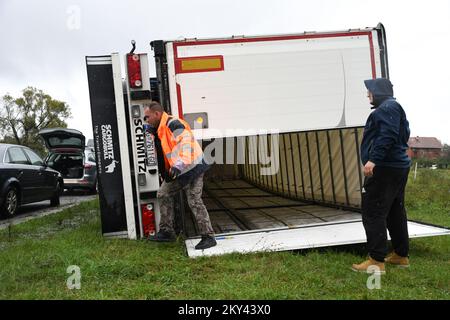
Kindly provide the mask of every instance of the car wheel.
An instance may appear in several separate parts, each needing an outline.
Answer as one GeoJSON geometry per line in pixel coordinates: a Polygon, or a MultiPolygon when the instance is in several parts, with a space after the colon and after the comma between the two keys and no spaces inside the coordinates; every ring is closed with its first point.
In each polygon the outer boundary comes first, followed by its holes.
{"type": "Polygon", "coordinates": [[[50,205],[53,206],[59,206],[60,204],[60,196],[62,192],[62,186],[60,181],[58,181],[56,186],[56,190],[54,195],[50,200],[50,205]]]}
{"type": "Polygon", "coordinates": [[[11,186],[7,189],[5,196],[5,198],[4,202],[1,207],[2,209],[3,215],[8,218],[13,216],[16,214],[19,203],[19,199],[17,190],[15,187],[11,186]]]}

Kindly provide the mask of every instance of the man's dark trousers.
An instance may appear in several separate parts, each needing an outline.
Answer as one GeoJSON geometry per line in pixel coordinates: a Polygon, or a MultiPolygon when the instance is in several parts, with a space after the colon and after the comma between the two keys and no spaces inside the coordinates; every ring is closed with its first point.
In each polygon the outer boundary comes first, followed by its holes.
{"type": "Polygon", "coordinates": [[[400,256],[407,257],[409,252],[409,237],[407,227],[407,219],[404,201],[405,189],[408,177],[409,168],[395,168],[374,166],[373,176],[365,178],[362,194],[362,218],[367,238],[367,244],[370,257],[380,262],[384,262],[387,252],[387,234],[386,227],[389,231],[394,251],[400,256]]]}

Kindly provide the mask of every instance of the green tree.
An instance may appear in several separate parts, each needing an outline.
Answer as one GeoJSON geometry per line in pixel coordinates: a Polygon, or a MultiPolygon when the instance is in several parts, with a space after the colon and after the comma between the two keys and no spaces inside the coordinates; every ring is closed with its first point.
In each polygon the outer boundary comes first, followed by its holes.
{"type": "Polygon", "coordinates": [[[2,97],[0,109],[0,140],[5,143],[10,143],[28,146],[42,155],[46,152],[38,133],[39,131],[45,128],[67,127],[65,120],[71,117],[71,113],[69,105],[65,102],[56,100],[44,92],[33,87],[27,87],[22,92],[22,97],[15,98],[7,94],[2,97]]]}
{"type": "Polygon", "coordinates": [[[442,154],[443,155],[439,158],[438,159],[437,163],[440,168],[449,168],[450,164],[450,145],[446,144],[444,144],[442,154]]]}

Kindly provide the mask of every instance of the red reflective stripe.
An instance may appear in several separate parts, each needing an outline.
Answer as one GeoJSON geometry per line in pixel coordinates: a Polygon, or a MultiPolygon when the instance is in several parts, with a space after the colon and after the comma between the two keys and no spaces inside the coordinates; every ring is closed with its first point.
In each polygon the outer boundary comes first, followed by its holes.
{"type": "Polygon", "coordinates": [[[181,89],[181,87],[177,82],[176,87],[177,94],[178,112],[178,117],[181,119],[183,119],[182,100],[181,89]]]}
{"type": "MultiPolygon", "coordinates": [[[[265,37],[255,38],[231,39],[213,40],[202,40],[182,42],[173,42],[175,51],[177,47],[182,46],[201,45],[214,44],[235,43],[250,42],[273,41],[293,40],[304,39],[309,39],[326,38],[341,37],[362,36],[371,34],[371,31],[365,31],[361,32],[348,32],[340,33],[318,34],[302,35],[280,36],[265,37]]],[[[175,57],[177,58],[177,54],[175,57]]]]}
{"type": "Polygon", "coordinates": [[[370,54],[372,70],[372,76],[374,80],[376,77],[375,59],[374,52],[373,39],[371,31],[368,36],[369,38],[370,50],[370,54]]]}

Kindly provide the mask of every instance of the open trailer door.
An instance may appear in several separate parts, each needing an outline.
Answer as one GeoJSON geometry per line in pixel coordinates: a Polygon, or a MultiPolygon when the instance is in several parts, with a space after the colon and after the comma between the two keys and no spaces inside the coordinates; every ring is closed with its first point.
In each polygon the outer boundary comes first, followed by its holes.
{"type": "MultiPolygon", "coordinates": [[[[185,241],[188,255],[192,257],[219,255],[231,253],[243,253],[273,251],[282,251],[336,246],[362,243],[366,243],[366,237],[363,225],[361,220],[330,223],[324,223],[313,225],[300,226],[292,228],[261,230],[257,232],[250,232],[246,233],[218,235],[216,236],[217,246],[204,250],[195,250],[194,247],[198,243],[198,239],[189,239],[185,241]]],[[[450,229],[426,224],[418,222],[408,221],[408,229],[410,238],[428,237],[433,236],[450,235],[450,229]]]]}
{"type": "Polygon", "coordinates": [[[152,130],[144,127],[144,104],[150,102],[151,95],[148,71],[148,60],[146,54],[129,53],[125,57],[127,80],[122,79],[120,58],[118,53],[104,56],[87,56],[86,60],[92,119],[98,176],[102,230],[104,237],[122,237],[132,239],[138,239],[157,231],[159,215],[159,205],[155,195],[159,187],[159,182],[154,134],[152,130]]]}
{"type": "Polygon", "coordinates": [[[90,95],[91,111],[96,157],[97,172],[99,185],[99,196],[102,226],[102,234],[106,237],[119,237],[136,239],[139,228],[134,209],[133,187],[131,181],[131,167],[128,149],[128,130],[126,126],[126,117],[124,104],[120,60],[117,53],[104,56],[87,56],[86,61],[89,91],[90,95]]]}

